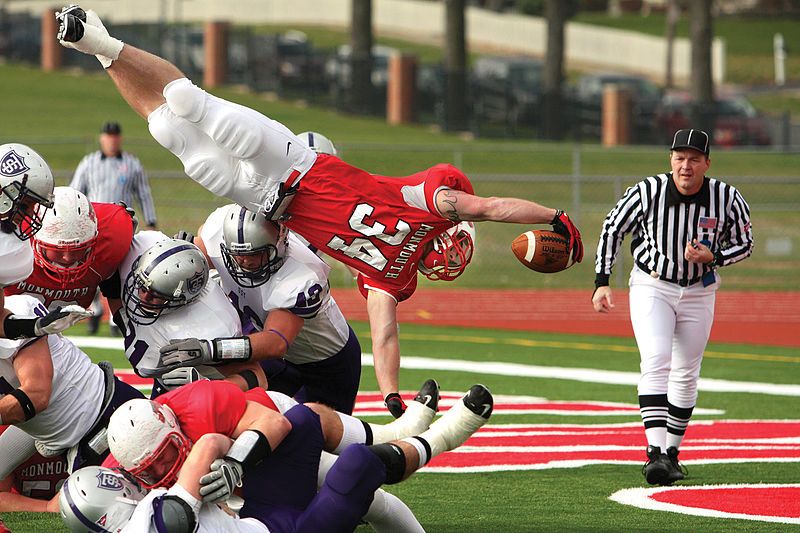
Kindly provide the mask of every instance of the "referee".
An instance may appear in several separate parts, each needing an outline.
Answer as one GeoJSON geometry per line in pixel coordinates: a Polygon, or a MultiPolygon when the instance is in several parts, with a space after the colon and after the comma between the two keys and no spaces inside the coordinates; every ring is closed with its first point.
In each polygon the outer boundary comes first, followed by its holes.
{"type": "Polygon", "coordinates": [[[142,210],[140,217],[150,229],[155,229],[157,223],[153,200],[147,176],[138,158],[127,152],[121,150],[122,141],[121,128],[118,122],[107,122],[102,127],[99,138],[100,150],[86,155],[76,168],[70,187],[78,190],[85,194],[91,202],[114,203],[121,201],[132,208],[135,196],[142,210]]]}
{"type": "MultiPolygon", "coordinates": [[[[138,158],[127,152],[122,151],[122,131],[118,122],[107,122],[102,126],[99,138],[100,150],[86,155],[77,166],[70,186],[86,195],[91,202],[110,203],[122,202],[133,208],[135,196],[141,208],[141,219],[145,221],[148,229],[156,229],[157,222],[154,205],[148,178],[138,158]]],[[[89,321],[89,334],[97,333],[104,310],[100,297],[100,290],[91,306],[93,314],[89,321]]],[[[112,321],[108,321],[112,335],[119,336],[121,332],[112,321]]]]}
{"type": "Polygon", "coordinates": [[[604,314],[615,308],[608,279],[626,233],[632,233],[631,249],[635,264],[630,275],[629,292],[631,321],[641,357],[638,397],[648,446],[643,474],[649,484],[668,485],[685,477],[685,471],[678,461],[679,448],[697,399],[697,386],[703,353],[713,324],[715,296],[721,278],[716,270],[747,258],[753,247],[749,208],[739,191],[724,182],[704,176],[710,166],[708,134],[700,130],[684,129],[675,134],[670,151],[671,172],[648,177],[628,189],[604,221],[597,249],[595,291],[592,298],[593,309],[604,314]]]}

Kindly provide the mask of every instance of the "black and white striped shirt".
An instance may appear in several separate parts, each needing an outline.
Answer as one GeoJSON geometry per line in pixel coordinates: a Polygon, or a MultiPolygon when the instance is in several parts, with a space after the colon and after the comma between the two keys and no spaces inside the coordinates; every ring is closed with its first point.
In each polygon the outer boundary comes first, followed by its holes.
{"type": "Polygon", "coordinates": [[[737,189],[723,182],[706,177],[699,192],[689,197],[680,194],[671,178],[672,172],[649,177],[629,188],[604,221],[598,245],[596,260],[596,286],[606,285],[626,233],[632,233],[631,252],[638,267],[649,273],[656,272],[661,279],[685,285],[695,282],[714,267],[689,262],[684,259],[685,245],[694,239],[704,242],[714,253],[716,266],[731,265],[751,255],[753,246],[749,207],[737,189]]]}
{"type": "Polygon", "coordinates": [[[152,196],[147,176],[138,158],[127,152],[122,152],[118,157],[105,157],[100,150],[84,156],[75,171],[70,187],[78,190],[85,194],[91,202],[115,203],[121,201],[130,207],[134,207],[134,196],[138,201],[142,211],[139,216],[146,224],[155,226],[156,222],[156,215],[152,196]]]}

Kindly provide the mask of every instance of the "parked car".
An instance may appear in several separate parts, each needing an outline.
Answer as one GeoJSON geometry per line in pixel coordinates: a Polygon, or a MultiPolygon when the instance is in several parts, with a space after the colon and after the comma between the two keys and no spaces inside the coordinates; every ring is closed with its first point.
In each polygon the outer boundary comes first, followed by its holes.
{"type": "MultiPolygon", "coordinates": [[[[736,94],[720,94],[707,112],[714,114],[714,125],[712,137],[715,145],[728,146],[768,145],[772,143],[771,127],[768,119],[762,114],[758,112],[744,96],[736,94]]],[[[686,92],[678,92],[665,95],[658,113],[657,122],[664,136],[664,140],[670,141],[676,130],[691,127],[691,95],[686,92]]]]}
{"type": "Polygon", "coordinates": [[[521,127],[536,127],[540,123],[543,68],[543,62],[537,59],[519,56],[484,56],[476,60],[471,71],[470,84],[474,113],[474,119],[479,127],[484,122],[504,124],[511,132],[521,127]]]}
{"type": "Polygon", "coordinates": [[[662,90],[646,78],[639,76],[614,73],[602,73],[600,74],[588,74],[579,78],[576,85],[569,92],[572,105],[574,124],[581,134],[599,138],[601,134],[602,118],[602,104],[604,88],[610,84],[620,85],[630,90],[632,98],[632,122],[634,141],[639,142],[655,142],[659,136],[656,127],[656,114],[662,100],[662,90]]]}
{"type": "MultiPolygon", "coordinates": [[[[336,52],[326,63],[325,68],[326,76],[330,84],[331,95],[338,108],[343,103],[347,92],[352,85],[351,49],[350,45],[340,45],[336,52]]],[[[388,79],[389,58],[400,52],[394,48],[376,44],[372,49],[372,56],[373,62],[371,76],[372,83],[375,89],[375,112],[385,108],[388,79]]]]}

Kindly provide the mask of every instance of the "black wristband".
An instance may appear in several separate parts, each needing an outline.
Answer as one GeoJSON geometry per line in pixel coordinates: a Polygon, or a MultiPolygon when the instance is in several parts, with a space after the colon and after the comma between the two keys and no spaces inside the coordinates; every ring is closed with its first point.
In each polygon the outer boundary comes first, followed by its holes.
{"type": "Polygon", "coordinates": [[[258,430],[254,429],[247,429],[236,439],[224,458],[239,462],[245,470],[259,463],[271,454],[272,449],[265,435],[258,430]]]}
{"type": "Polygon", "coordinates": [[[35,407],[33,403],[28,396],[23,390],[19,389],[13,389],[9,394],[15,397],[18,401],[21,407],[25,417],[26,422],[31,419],[36,415],[36,411],[35,407]]]}
{"type": "Polygon", "coordinates": [[[238,375],[242,377],[245,380],[248,390],[254,389],[259,387],[258,379],[254,371],[249,369],[238,373],[238,375]]]}
{"type": "Polygon", "coordinates": [[[5,337],[13,340],[23,338],[29,338],[36,337],[35,330],[35,325],[38,318],[17,318],[14,314],[10,314],[4,319],[3,326],[5,337]]]}
{"type": "Polygon", "coordinates": [[[121,279],[118,269],[113,275],[99,284],[99,288],[102,295],[109,299],[121,299],[122,286],[121,279]]]}
{"type": "Polygon", "coordinates": [[[594,284],[596,289],[603,286],[609,286],[610,282],[610,274],[597,273],[594,284]]]}

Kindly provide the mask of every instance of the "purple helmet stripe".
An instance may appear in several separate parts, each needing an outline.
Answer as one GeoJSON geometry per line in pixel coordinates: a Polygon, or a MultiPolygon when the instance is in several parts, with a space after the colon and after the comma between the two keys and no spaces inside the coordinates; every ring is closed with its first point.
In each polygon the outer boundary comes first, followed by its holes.
{"type": "Polygon", "coordinates": [[[237,236],[239,244],[244,244],[244,223],[247,213],[247,208],[241,207],[239,215],[238,230],[237,236]]]}
{"type": "Polygon", "coordinates": [[[193,245],[186,243],[186,244],[175,247],[164,252],[155,258],[145,270],[144,273],[145,275],[149,275],[162,261],[171,256],[181,251],[192,249],[193,245]]]}
{"type": "Polygon", "coordinates": [[[108,531],[83,515],[79,508],[75,503],[70,492],[69,479],[64,484],[62,488],[70,508],[74,514],[82,524],[86,526],[89,530],[100,533],[105,533],[108,531]]]}

